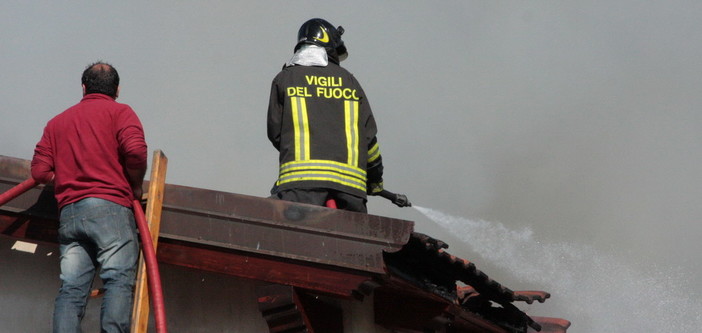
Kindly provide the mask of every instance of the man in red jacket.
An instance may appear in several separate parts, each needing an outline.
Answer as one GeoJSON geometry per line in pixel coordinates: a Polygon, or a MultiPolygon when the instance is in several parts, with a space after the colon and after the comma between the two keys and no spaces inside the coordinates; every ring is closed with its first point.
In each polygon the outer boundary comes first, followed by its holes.
{"type": "Polygon", "coordinates": [[[105,291],[101,313],[102,332],[128,332],[130,327],[133,293],[138,255],[138,241],[131,201],[142,196],[142,184],[147,166],[147,149],[141,122],[130,106],[116,102],[119,92],[119,74],[110,64],[98,62],[87,67],[82,76],[83,97],[81,101],[55,117],[48,122],[36,147],[31,165],[32,177],[40,183],[53,182],[60,213],[59,241],[61,256],[61,276],[62,284],[55,302],[53,332],[79,332],[92,282],[98,264],[105,291]]]}

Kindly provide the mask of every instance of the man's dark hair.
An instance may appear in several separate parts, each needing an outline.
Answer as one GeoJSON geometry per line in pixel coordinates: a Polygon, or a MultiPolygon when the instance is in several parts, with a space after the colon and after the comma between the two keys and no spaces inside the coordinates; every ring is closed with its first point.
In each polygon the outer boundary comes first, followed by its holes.
{"type": "Polygon", "coordinates": [[[115,68],[111,65],[107,63],[99,61],[88,66],[83,72],[81,81],[85,88],[85,94],[99,93],[107,95],[113,98],[116,98],[118,93],[119,80],[119,76],[115,68]]]}

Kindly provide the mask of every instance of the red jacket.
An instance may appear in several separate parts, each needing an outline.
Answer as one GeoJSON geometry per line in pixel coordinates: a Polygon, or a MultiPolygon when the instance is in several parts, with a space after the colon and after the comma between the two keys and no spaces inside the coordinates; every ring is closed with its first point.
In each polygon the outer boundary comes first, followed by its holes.
{"type": "Polygon", "coordinates": [[[119,103],[109,96],[101,94],[88,94],[78,103],[52,119],[46,125],[41,140],[37,143],[31,166],[32,177],[40,183],[47,183],[54,177],[55,194],[59,208],[88,197],[94,197],[108,200],[127,207],[131,206],[133,194],[126,175],[126,169],[146,169],[147,148],[141,123],[134,111],[128,105],[119,103]]]}

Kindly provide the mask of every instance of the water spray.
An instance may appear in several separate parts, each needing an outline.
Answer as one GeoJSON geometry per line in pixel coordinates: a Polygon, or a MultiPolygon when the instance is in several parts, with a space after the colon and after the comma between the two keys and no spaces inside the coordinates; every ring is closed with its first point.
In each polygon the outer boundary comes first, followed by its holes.
{"type": "Polygon", "coordinates": [[[702,303],[684,288],[689,283],[685,276],[674,269],[664,269],[653,267],[642,272],[616,256],[589,245],[568,241],[540,241],[531,228],[518,228],[500,223],[453,216],[429,208],[414,206],[417,210],[443,229],[455,236],[478,256],[526,283],[542,286],[554,295],[552,302],[558,302],[559,317],[567,318],[574,324],[568,332],[695,332],[702,324],[702,303]]]}

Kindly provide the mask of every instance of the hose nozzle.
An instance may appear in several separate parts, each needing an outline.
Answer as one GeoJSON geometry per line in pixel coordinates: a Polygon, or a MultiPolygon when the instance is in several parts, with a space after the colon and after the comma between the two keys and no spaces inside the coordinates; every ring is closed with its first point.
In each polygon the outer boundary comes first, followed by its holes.
{"type": "Polygon", "coordinates": [[[391,202],[399,207],[411,207],[411,204],[406,195],[402,194],[397,194],[390,192],[386,190],[382,190],[379,194],[381,196],[391,201],[391,202]]]}

